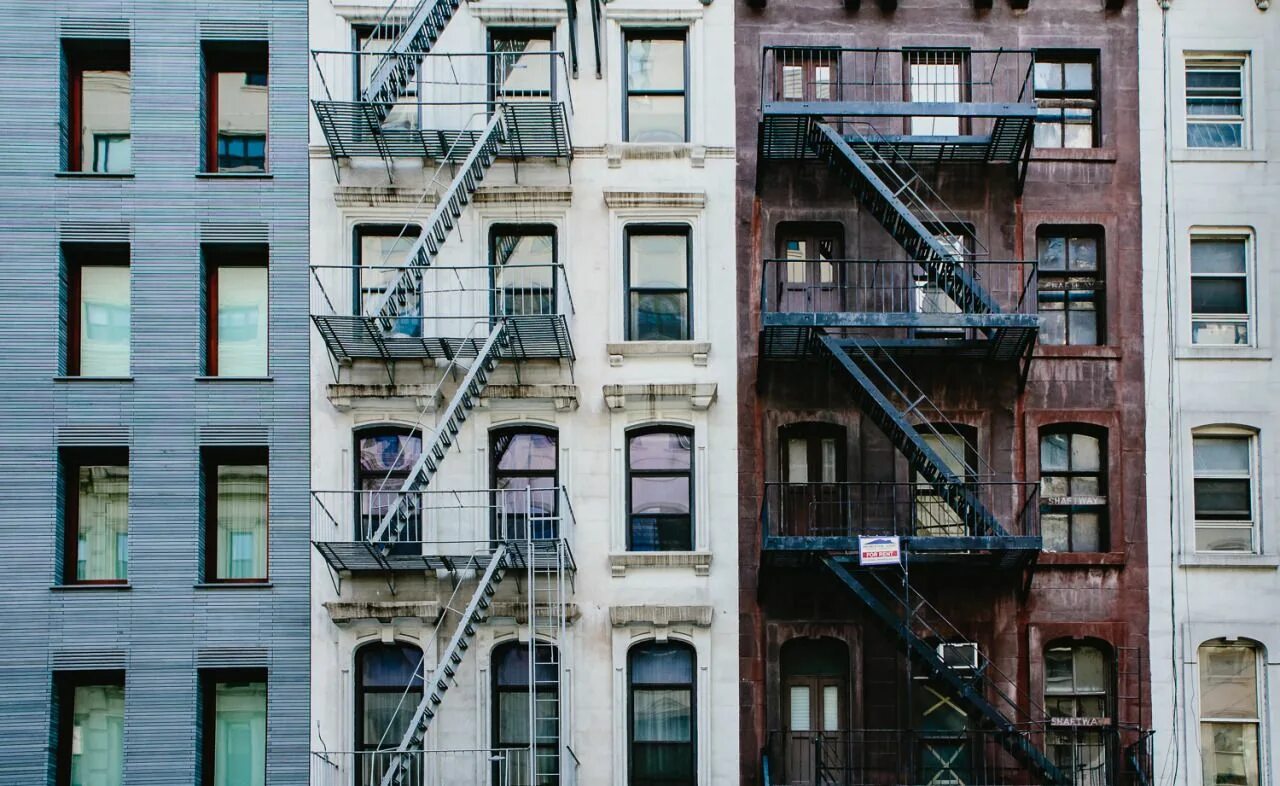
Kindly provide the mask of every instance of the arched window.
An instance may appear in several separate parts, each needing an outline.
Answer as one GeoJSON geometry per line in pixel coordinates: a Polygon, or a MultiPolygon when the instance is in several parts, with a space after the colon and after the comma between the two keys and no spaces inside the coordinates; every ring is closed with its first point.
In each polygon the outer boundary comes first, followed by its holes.
{"type": "Polygon", "coordinates": [[[557,538],[558,470],[558,446],[557,433],[551,429],[526,426],[518,426],[491,431],[492,485],[494,492],[494,537],[524,538],[531,523],[533,538],[557,538]]]}
{"type": "MultiPolygon", "coordinates": [[[[973,482],[978,474],[977,433],[974,427],[944,423],[928,425],[920,431],[922,439],[951,474],[967,483],[973,482]]],[[[917,473],[914,478],[914,511],[913,532],[916,536],[937,537],[973,535],[973,522],[967,522],[940,496],[924,476],[917,473]]]]}
{"type": "MultiPolygon", "coordinates": [[[[364,540],[372,537],[377,531],[385,514],[399,501],[399,491],[420,457],[422,449],[421,433],[404,427],[376,427],[356,432],[356,446],[355,487],[357,491],[357,521],[360,531],[354,534],[357,539],[364,540]]],[[[422,538],[420,517],[414,516],[402,529],[396,540],[416,545],[422,538]]]]}
{"type": "Polygon", "coordinates": [[[1260,756],[1261,724],[1258,663],[1263,649],[1254,642],[1218,639],[1204,643],[1198,648],[1201,756],[1204,786],[1258,786],[1260,782],[1260,756]]]}
{"type": "Polygon", "coordinates": [[[531,763],[528,755],[530,719],[529,690],[530,668],[528,643],[510,642],[498,646],[493,653],[493,748],[508,752],[495,762],[494,783],[498,786],[510,784],[532,784],[536,786],[551,786],[559,782],[559,684],[558,653],[555,645],[539,643],[536,648],[534,681],[538,722],[535,756],[531,763]]]}
{"type": "Polygon", "coordinates": [[[691,647],[683,643],[650,641],[633,647],[628,654],[629,786],[692,786],[696,783],[695,768],[695,653],[691,647]]]}
{"type": "Polygon", "coordinates": [[[1096,644],[1072,642],[1055,642],[1046,647],[1044,655],[1045,706],[1050,726],[1047,743],[1050,757],[1063,772],[1070,775],[1077,786],[1103,786],[1107,782],[1107,739],[1103,731],[1112,726],[1111,709],[1112,705],[1110,660],[1108,652],[1096,644]]]}
{"type": "Polygon", "coordinates": [[[1056,427],[1040,432],[1041,526],[1045,551],[1088,552],[1105,551],[1108,547],[1106,444],[1105,433],[1076,427],[1056,427]]]}
{"type": "MultiPolygon", "coordinates": [[[[355,749],[362,752],[395,750],[399,745],[414,716],[423,696],[422,651],[410,644],[374,642],[360,647],[356,654],[355,749]]],[[[359,770],[363,786],[378,784],[389,763],[388,757],[366,754],[361,757],[359,770]]]]}
{"type": "Polygon", "coordinates": [[[636,429],[628,433],[627,450],[628,548],[632,551],[693,551],[693,432],[689,429],[666,426],[636,429]]]}
{"type": "Polygon", "coordinates": [[[1257,495],[1256,433],[1242,427],[1214,427],[1196,430],[1193,436],[1195,551],[1252,553],[1257,549],[1255,503],[1257,495]]]}

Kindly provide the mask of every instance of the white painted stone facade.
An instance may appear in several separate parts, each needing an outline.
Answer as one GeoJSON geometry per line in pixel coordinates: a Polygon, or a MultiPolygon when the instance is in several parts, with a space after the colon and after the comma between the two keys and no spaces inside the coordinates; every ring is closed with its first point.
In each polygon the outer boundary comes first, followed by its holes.
{"type": "MultiPolygon", "coordinates": [[[[1249,784],[1275,783],[1274,766],[1280,742],[1280,598],[1280,521],[1275,514],[1280,504],[1280,367],[1274,358],[1280,338],[1280,323],[1275,318],[1280,289],[1275,260],[1280,257],[1280,232],[1275,215],[1280,199],[1280,77],[1275,60],[1280,42],[1280,10],[1252,0],[1222,2],[1141,0],[1139,4],[1144,235],[1144,269],[1147,375],[1147,506],[1149,514],[1152,698],[1156,740],[1154,781],[1161,784],[1213,785],[1217,757],[1201,746],[1202,719],[1207,715],[1201,679],[1209,674],[1200,647],[1214,640],[1253,646],[1256,657],[1258,771],[1247,778],[1249,784]],[[1196,550],[1194,435],[1238,435],[1246,437],[1251,465],[1253,546],[1242,554],[1196,550]],[[1249,343],[1238,346],[1206,346],[1192,342],[1191,240],[1226,236],[1245,239],[1249,343]],[[1241,148],[1210,150],[1188,147],[1186,65],[1202,57],[1239,58],[1244,74],[1244,134],[1241,148]]],[[[1242,758],[1255,760],[1251,749],[1242,758]]]]}
{"type": "MultiPolygon", "coordinates": [[[[603,6],[601,77],[597,76],[588,2],[579,2],[579,76],[568,81],[574,107],[571,130],[575,153],[572,163],[498,161],[446,244],[440,265],[486,265],[489,228],[499,222],[554,224],[574,308],[571,324],[577,362],[536,361],[498,366],[482,405],[473,412],[431,484],[432,489],[489,489],[489,428],[531,423],[558,430],[560,482],[567,487],[576,522],[572,545],[577,564],[567,647],[572,687],[562,692],[578,784],[627,783],[627,648],[649,638],[688,641],[696,651],[696,759],[699,784],[727,786],[739,780],[737,487],[733,3],[729,0],[615,0],[603,6]],[[649,423],[680,424],[694,429],[695,550],[687,553],[626,553],[624,447],[627,428],[649,423]],[[623,230],[629,222],[688,223],[692,232],[691,342],[624,342],[623,230]],[[622,144],[622,38],[624,27],[687,28],[690,144],[667,146],[622,144]]],[[[394,591],[380,578],[335,579],[323,558],[312,554],[312,749],[350,752],[354,743],[354,651],[364,642],[397,640],[422,646],[431,665],[444,645],[431,639],[433,619],[453,588],[446,578],[400,574],[394,591]]],[[[393,391],[381,363],[358,361],[335,376],[329,351],[312,330],[312,486],[316,489],[352,489],[354,429],[367,424],[415,425],[442,371],[434,364],[400,362],[393,391]]],[[[397,161],[394,190],[379,159],[357,159],[341,167],[339,182],[313,115],[311,158],[312,262],[351,265],[354,226],[361,223],[423,222],[429,210],[414,206],[437,164],[412,158],[397,161]]],[[[493,706],[490,654],[495,645],[522,637],[519,606],[507,606],[482,627],[428,737],[428,749],[482,749],[492,746],[493,706]]],[[[487,25],[555,27],[555,49],[566,50],[569,32],[563,0],[480,0],[463,4],[435,51],[484,51],[487,25]]],[[[353,23],[376,20],[377,4],[317,0],[311,6],[311,48],[350,50],[353,23]]],[[[445,783],[489,783],[483,759],[463,757],[445,783]]],[[[517,601],[515,581],[504,582],[498,601],[517,601]]]]}

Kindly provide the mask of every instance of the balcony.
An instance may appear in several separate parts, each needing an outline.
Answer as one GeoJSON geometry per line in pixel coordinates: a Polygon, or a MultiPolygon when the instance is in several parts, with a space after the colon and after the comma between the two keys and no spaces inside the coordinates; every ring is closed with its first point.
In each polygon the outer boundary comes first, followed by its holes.
{"type": "Polygon", "coordinates": [[[576,521],[566,488],[488,489],[400,492],[398,480],[389,490],[312,490],[312,543],[336,575],[375,574],[484,569],[501,543],[520,568],[531,565],[540,570],[558,565],[568,570],[575,569],[571,546],[576,521]],[[382,525],[389,514],[407,518],[397,535],[382,525]]]}
{"type": "MultiPolygon", "coordinates": [[[[526,748],[505,748],[419,751],[408,754],[411,759],[402,781],[398,776],[395,782],[410,786],[522,786],[533,783],[530,750],[526,748]]],[[[399,754],[396,750],[351,752],[315,751],[311,754],[310,786],[380,786],[399,754]]],[[[566,747],[564,755],[572,758],[566,747]]],[[[539,751],[539,759],[547,755],[539,751]]],[[[573,782],[567,775],[564,782],[573,782]]]]}
{"type": "Polygon", "coordinates": [[[505,320],[509,341],[497,351],[500,359],[574,359],[570,322],[575,308],[562,265],[495,265],[467,267],[366,265],[352,266],[312,265],[311,317],[335,362],[346,363],[360,358],[384,361],[449,359],[475,357],[484,344],[487,331],[475,329],[505,320]],[[400,280],[417,282],[411,295],[392,317],[380,310],[387,289],[400,280]]]}
{"type": "Polygon", "coordinates": [[[478,139],[485,119],[500,111],[504,115],[506,135],[498,154],[511,159],[572,158],[571,126],[573,107],[564,53],[556,51],[429,53],[398,54],[384,51],[312,50],[313,108],[334,161],[359,157],[378,157],[389,163],[399,157],[418,157],[442,161],[462,161],[478,139]],[[368,100],[365,89],[370,75],[387,67],[389,60],[411,75],[394,102],[368,100]]]}
{"type": "Polygon", "coordinates": [[[1008,360],[1023,357],[1038,331],[1035,295],[1035,266],[1033,262],[966,259],[947,264],[926,264],[910,261],[850,259],[764,259],[761,287],[762,358],[804,357],[811,351],[814,331],[818,329],[842,340],[866,339],[866,345],[877,353],[890,353],[899,356],[934,356],[978,360],[1008,360]],[[983,302],[965,295],[984,291],[983,302]],[[1000,311],[987,310],[992,302],[1000,311]]]}
{"type": "Polygon", "coordinates": [[[765,483],[762,511],[763,549],[772,562],[786,564],[811,553],[857,552],[859,536],[899,536],[910,563],[957,563],[1008,568],[1024,565],[1042,548],[1039,533],[1039,492],[1037,484],[1007,481],[974,480],[962,483],[971,496],[1002,523],[1005,532],[992,533],[976,507],[963,516],[946,503],[929,482],[765,483]]]}
{"type": "Polygon", "coordinates": [[[842,130],[848,120],[869,123],[877,133],[869,138],[878,151],[916,162],[1015,163],[1026,157],[1036,113],[1033,85],[1034,53],[1030,51],[941,48],[864,49],[835,47],[766,46],[763,51],[761,86],[761,156],[770,159],[810,159],[818,157],[810,144],[811,125],[821,122],[842,130]]]}

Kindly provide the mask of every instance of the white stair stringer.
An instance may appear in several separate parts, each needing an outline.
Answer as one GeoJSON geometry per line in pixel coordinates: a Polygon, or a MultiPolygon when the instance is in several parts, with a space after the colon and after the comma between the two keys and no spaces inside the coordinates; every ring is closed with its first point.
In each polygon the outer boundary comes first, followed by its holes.
{"type": "Polygon", "coordinates": [[[383,294],[372,314],[380,330],[386,335],[394,332],[397,316],[404,314],[406,308],[417,303],[423,278],[422,270],[432,263],[497,157],[499,150],[508,137],[502,109],[498,106],[476,138],[473,146],[426,223],[421,234],[409,250],[401,273],[383,294]]]}
{"type": "Polygon", "coordinates": [[[380,120],[385,120],[392,104],[401,97],[416,73],[419,58],[414,56],[428,54],[460,6],[462,0],[420,0],[410,14],[400,35],[375,66],[364,94],[365,100],[373,103],[380,120]]]}
{"type": "Polygon", "coordinates": [[[423,442],[422,452],[396,495],[396,501],[384,515],[370,541],[385,558],[409,522],[415,521],[421,512],[421,492],[427,488],[434,474],[458,435],[469,414],[477,405],[491,373],[500,361],[500,350],[509,344],[505,321],[499,319],[492,327],[472,364],[448,404],[430,437],[423,442]]]}
{"type": "Polygon", "coordinates": [[[436,716],[447,692],[454,679],[477,632],[477,625],[486,619],[494,596],[509,567],[507,545],[499,543],[494,550],[478,586],[470,599],[438,664],[424,685],[423,697],[404,735],[381,780],[381,786],[402,786],[415,769],[412,765],[413,754],[422,751],[425,737],[432,721],[436,716]]]}
{"type": "Polygon", "coordinates": [[[569,693],[568,676],[567,605],[570,579],[567,574],[568,553],[564,533],[557,530],[554,540],[536,540],[531,537],[536,523],[530,520],[526,554],[526,584],[529,595],[530,645],[530,727],[532,731],[530,757],[532,773],[529,783],[565,782],[560,769],[568,760],[561,752],[567,747],[571,725],[566,723],[565,710],[573,705],[569,693]],[[551,645],[538,647],[539,642],[551,645]],[[549,687],[553,690],[538,690],[549,687]]]}

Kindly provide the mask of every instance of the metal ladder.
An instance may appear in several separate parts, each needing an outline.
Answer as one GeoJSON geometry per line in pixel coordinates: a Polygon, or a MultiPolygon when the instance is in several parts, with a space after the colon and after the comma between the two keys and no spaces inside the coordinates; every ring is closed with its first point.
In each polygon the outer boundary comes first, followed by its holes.
{"type": "Polygon", "coordinates": [[[502,108],[498,106],[482,131],[478,135],[472,148],[427,221],[423,231],[409,250],[401,273],[387,289],[372,314],[383,333],[392,333],[395,327],[396,318],[417,303],[423,278],[422,269],[430,265],[440,250],[497,157],[500,147],[506,142],[507,134],[502,108]]]}
{"type": "Polygon", "coordinates": [[[425,737],[432,721],[436,716],[445,696],[453,681],[477,632],[477,626],[487,618],[492,600],[510,565],[507,546],[500,542],[494,549],[478,585],[460,616],[458,624],[430,678],[424,682],[423,696],[403,737],[381,780],[381,786],[400,786],[413,777],[415,753],[422,751],[425,737]]]}
{"type": "Polygon", "coordinates": [[[1051,761],[1019,725],[1018,719],[1030,720],[1013,698],[1003,692],[995,683],[1001,681],[1012,684],[1012,680],[1000,673],[984,653],[978,651],[976,668],[959,669],[947,664],[935,648],[937,644],[967,639],[916,591],[912,589],[902,568],[881,568],[857,571],[857,575],[846,566],[855,558],[826,556],[823,561],[831,572],[844,584],[885,624],[897,635],[908,648],[912,657],[925,665],[933,677],[944,683],[972,710],[976,712],[995,730],[998,741],[1014,758],[1054,786],[1071,786],[1072,778],[1051,761]]]}
{"type": "MultiPolygon", "coordinates": [[[[571,706],[571,697],[562,695],[566,680],[568,656],[567,627],[567,599],[569,592],[567,570],[569,556],[563,534],[556,529],[553,537],[534,538],[535,533],[540,534],[539,525],[557,527],[563,519],[554,509],[549,519],[533,517],[531,510],[526,525],[525,553],[530,629],[529,645],[530,681],[530,740],[531,784],[558,781],[561,768],[561,752],[566,746],[564,735],[570,726],[563,722],[561,708],[571,706]],[[539,687],[553,687],[553,691],[540,692],[539,687]]],[[[557,507],[568,503],[557,488],[557,507]]]]}
{"type": "Polygon", "coordinates": [[[423,441],[423,450],[399,490],[395,502],[384,515],[370,540],[383,557],[387,556],[407,526],[421,515],[421,491],[425,490],[458,435],[470,412],[477,406],[480,397],[509,342],[506,321],[499,319],[493,325],[477,355],[449,402],[429,439],[423,441]]]}
{"type": "MultiPolygon", "coordinates": [[[[397,39],[375,66],[364,94],[364,100],[372,104],[380,122],[384,121],[396,100],[401,97],[416,73],[420,56],[430,51],[460,6],[463,0],[420,0],[411,12],[397,39]]],[[[383,23],[392,10],[388,8],[383,23]]]]}

